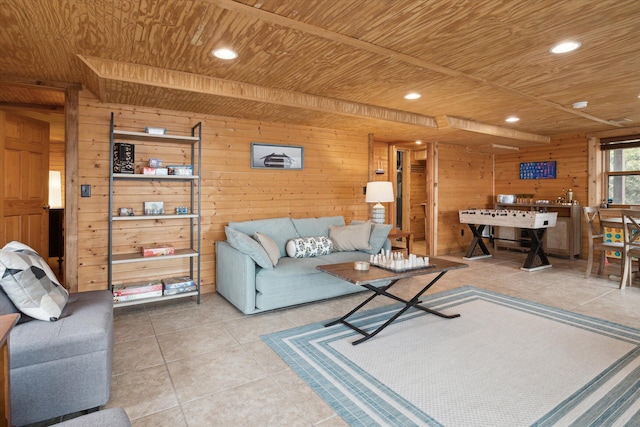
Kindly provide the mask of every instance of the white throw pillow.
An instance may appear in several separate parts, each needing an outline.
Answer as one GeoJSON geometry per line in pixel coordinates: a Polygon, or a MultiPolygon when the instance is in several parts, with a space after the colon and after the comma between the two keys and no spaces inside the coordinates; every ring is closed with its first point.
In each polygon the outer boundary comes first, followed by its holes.
{"type": "Polygon", "coordinates": [[[44,259],[34,250],[28,246],[18,242],[9,242],[0,252],[0,285],[13,303],[22,313],[39,320],[50,321],[58,320],[68,300],[68,292],[58,281],[55,275],[44,259]]]}
{"type": "Polygon", "coordinates": [[[320,236],[316,237],[311,237],[291,239],[287,242],[286,249],[287,255],[292,258],[300,258],[311,257],[330,254],[333,250],[333,245],[331,240],[324,236],[320,236]]]}

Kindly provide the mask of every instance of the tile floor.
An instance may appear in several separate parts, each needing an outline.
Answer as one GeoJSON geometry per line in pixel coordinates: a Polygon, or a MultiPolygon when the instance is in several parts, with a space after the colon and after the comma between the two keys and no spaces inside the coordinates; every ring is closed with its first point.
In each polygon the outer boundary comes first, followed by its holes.
{"type": "MultiPolygon", "coordinates": [[[[364,298],[362,294],[251,316],[245,316],[217,294],[205,294],[200,305],[188,300],[121,308],[115,311],[115,341],[112,394],[107,407],[123,406],[135,427],[148,426],[345,426],[344,421],[321,399],[260,339],[260,335],[340,316],[364,298]]],[[[621,290],[607,275],[619,271],[619,265],[608,266],[604,276],[584,278],[586,262],[551,258],[553,268],[531,273],[519,270],[526,255],[518,252],[498,251],[491,259],[468,261],[469,268],[449,272],[433,287],[431,293],[466,285],[471,285],[640,328],[640,285],[621,290]]],[[[406,281],[403,291],[409,296],[423,282],[416,278],[406,281]]],[[[462,254],[445,258],[461,261],[462,254]]],[[[381,300],[378,304],[392,303],[381,300]]]]}

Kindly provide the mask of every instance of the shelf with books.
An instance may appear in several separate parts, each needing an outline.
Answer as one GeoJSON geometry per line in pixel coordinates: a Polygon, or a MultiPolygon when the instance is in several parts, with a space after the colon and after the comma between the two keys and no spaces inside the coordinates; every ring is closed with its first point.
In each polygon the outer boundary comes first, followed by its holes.
{"type": "Polygon", "coordinates": [[[192,127],[189,136],[158,134],[116,129],[115,114],[111,112],[110,145],[108,258],[108,278],[109,288],[112,292],[118,287],[133,285],[114,284],[114,278],[119,281],[158,280],[167,273],[182,277],[189,277],[192,283],[188,288],[172,289],[166,295],[164,289],[145,292],[141,295],[132,294],[130,289],[113,296],[124,301],[113,301],[117,307],[169,299],[195,296],[200,303],[201,187],[202,125],[198,123],[192,127]],[[145,215],[141,215],[131,207],[143,202],[145,215]],[[158,204],[158,208],[147,210],[147,204],[158,204]],[[134,263],[141,263],[140,267],[125,267],[134,263]],[[163,214],[166,205],[171,213],[163,214]],[[162,167],[163,160],[168,161],[168,166],[162,167]],[[153,201],[149,201],[149,194],[154,194],[153,201]]]}
{"type": "Polygon", "coordinates": [[[178,298],[195,297],[199,300],[200,296],[198,290],[174,295],[166,295],[144,298],[125,301],[120,301],[114,302],[114,307],[122,307],[149,303],[153,303],[161,301],[165,301],[178,298]]]}

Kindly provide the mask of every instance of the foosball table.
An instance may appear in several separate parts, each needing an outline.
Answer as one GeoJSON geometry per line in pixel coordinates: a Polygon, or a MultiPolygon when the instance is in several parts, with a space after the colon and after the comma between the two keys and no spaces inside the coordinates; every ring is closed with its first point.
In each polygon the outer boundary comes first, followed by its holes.
{"type": "Polygon", "coordinates": [[[527,257],[521,270],[534,271],[552,267],[543,248],[543,239],[547,228],[556,226],[557,212],[545,212],[502,209],[498,210],[492,209],[469,209],[459,211],[460,222],[468,225],[473,234],[473,239],[463,259],[469,260],[485,258],[492,256],[483,239],[484,226],[492,226],[515,227],[525,230],[531,242],[527,257]],[[482,254],[475,254],[479,248],[482,254]]]}

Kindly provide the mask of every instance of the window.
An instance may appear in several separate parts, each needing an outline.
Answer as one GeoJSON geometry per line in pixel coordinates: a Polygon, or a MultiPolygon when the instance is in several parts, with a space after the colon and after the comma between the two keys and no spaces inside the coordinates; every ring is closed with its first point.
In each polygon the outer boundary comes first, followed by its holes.
{"type": "Polygon", "coordinates": [[[640,135],[630,135],[630,136],[607,138],[602,138],[600,142],[604,155],[605,197],[612,200],[613,204],[634,205],[640,205],[640,135]]]}

